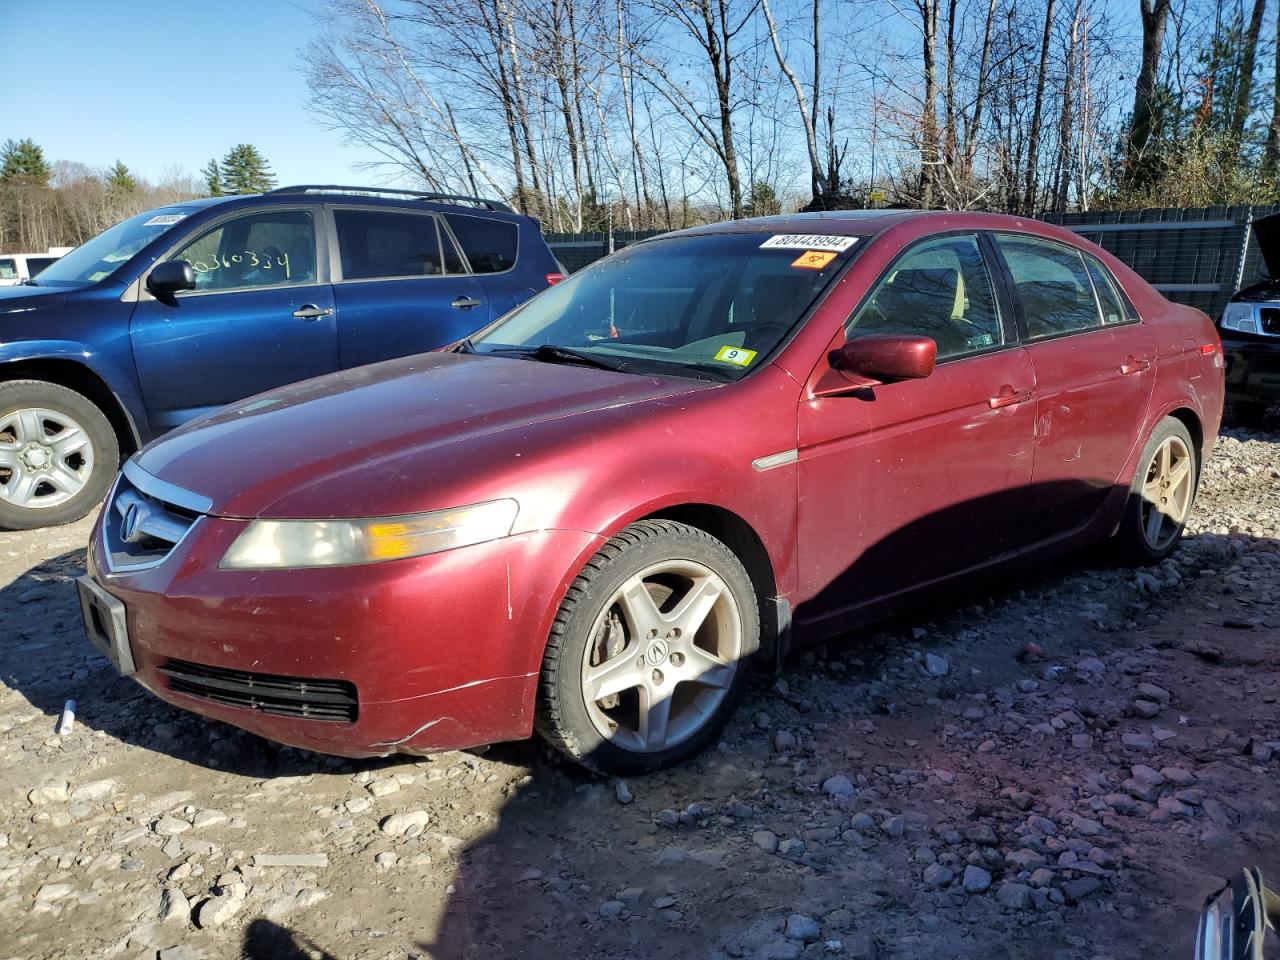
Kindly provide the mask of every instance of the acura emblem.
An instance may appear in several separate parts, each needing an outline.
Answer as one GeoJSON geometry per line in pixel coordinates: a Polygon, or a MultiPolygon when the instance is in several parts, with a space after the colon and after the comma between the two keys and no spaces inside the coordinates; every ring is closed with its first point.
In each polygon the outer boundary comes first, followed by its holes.
{"type": "Polygon", "coordinates": [[[122,540],[127,543],[132,543],[141,540],[145,535],[141,528],[146,515],[146,508],[142,503],[134,502],[127,507],[120,526],[120,535],[122,540]]]}

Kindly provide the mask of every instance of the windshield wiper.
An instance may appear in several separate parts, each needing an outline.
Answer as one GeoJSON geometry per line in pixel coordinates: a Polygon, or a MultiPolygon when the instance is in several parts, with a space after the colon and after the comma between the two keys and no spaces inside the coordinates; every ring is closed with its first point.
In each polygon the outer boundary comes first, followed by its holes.
{"type": "Polygon", "coordinates": [[[619,372],[630,365],[626,362],[614,362],[605,360],[582,351],[553,344],[543,344],[534,349],[520,354],[521,359],[555,363],[577,363],[615,372],[619,372]]]}

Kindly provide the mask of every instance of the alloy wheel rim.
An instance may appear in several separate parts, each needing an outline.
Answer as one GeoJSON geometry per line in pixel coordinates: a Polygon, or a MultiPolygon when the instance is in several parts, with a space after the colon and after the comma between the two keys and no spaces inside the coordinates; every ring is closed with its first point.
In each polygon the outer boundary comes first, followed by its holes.
{"type": "Polygon", "coordinates": [[[1157,551],[1164,549],[1178,536],[1187,518],[1194,488],[1193,455],[1180,437],[1168,437],[1158,448],[1148,465],[1142,491],[1142,525],[1144,538],[1151,549],[1157,551]]]}
{"type": "Polygon", "coordinates": [[[596,732],[613,744],[634,753],[655,753],[676,746],[698,732],[716,712],[731,689],[742,651],[742,618],[736,601],[724,580],[706,566],[689,560],[668,560],[647,567],[626,580],[605,603],[595,621],[584,654],[581,673],[583,697],[596,732]]]}
{"type": "Polygon", "coordinates": [[[52,508],[65,503],[83,490],[94,469],[94,450],[88,434],[80,423],[65,413],[45,408],[24,408],[0,414],[0,502],[27,509],[52,508]]]}

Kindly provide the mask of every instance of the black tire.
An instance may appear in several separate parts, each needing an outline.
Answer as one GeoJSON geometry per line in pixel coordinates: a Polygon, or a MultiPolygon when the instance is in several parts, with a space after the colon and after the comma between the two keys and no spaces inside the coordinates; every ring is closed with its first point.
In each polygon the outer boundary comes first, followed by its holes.
{"type": "Polygon", "coordinates": [[[1125,508],[1125,512],[1114,542],[1121,560],[1130,565],[1139,566],[1156,564],[1170,555],[1178,546],[1186,520],[1186,516],[1172,530],[1165,528],[1165,535],[1170,537],[1167,542],[1153,544],[1147,533],[1146,521],[1150,514],[1142,490],[1148,479],[1154,459],[1161,447],[1171,440],[1180,443],[1187,452],[1190,462],[1190,498],[1186,506],[1187,515],[1193,507],[1200,471],[1197,451],[1189,431],[1182,422],[1172,417],[1167,417],[1156,426],[1143,449],[1125,508]]]}
{"type": "MultiPolygon", "coordinates": [[[[17,411],[28,409],[44,409],[66,417],[83,429],[92,452],[92,465],[82,487],[68,499],[51,506],[18,506],[0,492],[0,530],[27,530],[73,522],[87,515],[101,501],[120,467],[120,452],[116,434],[104,413],[86,397],[64,386],[36,380],[0,381],[0,424],[17,411]]],[[[12,468],[0,467],[0,487],[7,485],[14,476],[12,468]]],[[[14,442],[16,433],[0,433],[0,442],[14,442]]]]}
{"type": "Polygon", "coordinates": [[[605,774],[628,775],[655,770],[681,762],[706,747],[716,738],[741,702],[759,645],[758,601],[750,579],[741,562],[724,544],[700,529],[665,520],[645,520],[631,525],[602,545],[572,584],[556,616],[545,650],[539,683],[535,727],[546,741],[583,766],[605,774]],[[617,745],[599,731],[589,710],[582,683],[588,644],[594,640],[593,629],[622,585],[634,575],[668,561],[688,561],[706,568],[722,580],[736,608],[741,638],[735,671],[714,711],[690,735],[666,749],[644,752],[617,745]]]}
{"type": "Polygon", "coordinates": [[[1229,425],[1247,428],[1258,428],[1263,424],[1271,404],[1265,401],[1239,400],[1228,401],[1224,415],[1224,419],[1229,425]]]}

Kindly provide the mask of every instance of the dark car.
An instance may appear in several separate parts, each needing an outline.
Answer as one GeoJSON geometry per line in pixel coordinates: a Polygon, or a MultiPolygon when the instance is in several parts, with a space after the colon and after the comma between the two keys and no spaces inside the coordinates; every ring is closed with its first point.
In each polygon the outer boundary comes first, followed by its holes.
{"type": "Polygon", "coordinates": [[[888,212],[771,218],[708,226],[642,242],[579,272],[449,351],[373,365],[272,392],[185,426],[128,461],[92,535],[81,595],[89,635],[118,668],[167,701],[294,745],[340,755],[428,752],[527,736],[533,731],[593,768],[627,772],[673,763],[713,740],[739,701],[750,668],[918,601],[920,591],[1103,540],[1131,562],[1156,562],[1175,550],[1221,417],[1222,373],[1217,332],[1205,314],[1169,302],[1114,257],[1058,227],[996,215],[888,212]]]}
{"type": "Polygon", "coordinates": [[[1262,422],[1269,408],[1280,401],[1280,213],[1255,220],[1252,225],[1265,265],[1265,275],[1260,281],[1240,290],[1225,307],[1219,325],[1226,366],[1226,396],[1230,420],[1245,426],[1257,426],[1262,422]]]}
{"type": "Polygon", "coordinates": [[[75,249],[22,286],[0,289],[0,529],[24,529],[82,518],[102,497],[126,455],[167,430],[235,400],[301,379],[441,347],[488,323],[562,277],[535,221],[496,201],[439,194],[348,187],[294,186],[259,194],[182,202],[128,219],[75,249]]]}

